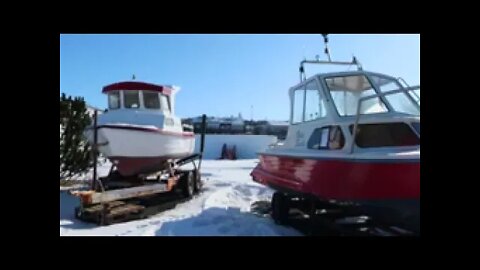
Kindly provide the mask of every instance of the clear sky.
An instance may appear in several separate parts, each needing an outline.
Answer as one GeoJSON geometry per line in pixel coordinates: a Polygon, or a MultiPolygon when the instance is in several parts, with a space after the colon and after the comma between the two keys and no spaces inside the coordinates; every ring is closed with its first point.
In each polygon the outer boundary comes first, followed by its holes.
{"type": "MultiPolygon", "coordinates": [[[[245,119],[250,119],[253,112],[253,119],[288,120],[289,114],[288,88],[299,82],[299,62],[305,58],[314,60],[316,55],[325,60],[323,37],[319,34],[299,35],[295,34],[209,35],[198,34],[166,35],[60,35],[60,92],[75,96],[83,96],[88,104],[104,109],[107,105],[106,96],[101,93],[102,87],[111,83],[131,80],[134,73],[137,81],[181,86],[181,90],[176,97],[176,114],[182,118],[196,116],[205,113],[209,116],[226,116],[242,114],[245,119]]],[[[411,85],[420,84],[420,35],[401,35],[329,34],[329,44],[332,60],[349,62],[354,54],[366,70],[403,78],[411,85]]],[[[306,65],[307,77],[322,72],[348,70],[347,66],[331,67],[318,67],[306,65]]]]}

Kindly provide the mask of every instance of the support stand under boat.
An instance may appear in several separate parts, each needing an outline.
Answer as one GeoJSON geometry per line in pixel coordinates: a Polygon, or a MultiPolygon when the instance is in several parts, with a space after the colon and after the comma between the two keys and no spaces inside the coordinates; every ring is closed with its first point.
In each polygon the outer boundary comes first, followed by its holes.
{"type": "Polygon", "coordinates": [[[189,174],[193,173],[194,191],[196,193],[200,191],[203,185],[201,179],[201,166],[203,157],[205,141],[206,125],[206,116],[204,113],[202,116],[202,124],[200,142],[200,152],[176,161],[175,163],[175,167],[181,167],[181,166],[191,162],[194,168],[193,172],[191,171],[185,171],[184,176],[180,179],[185,183],[181,184],[183,191],[182,191],[185,197],[191,196],[190,191],[188,191],[189,187],[189,183],[187,182],[193,181],[189,179],[190,175],[189,174]],[[198,166],[193,162],[198,159],[198,166]]]}
{"type": "Polygon", "coordinates": [[[195,168],[196,175],[194,176],[197,178],[195,178],[197,186],[197,192],[201,189],[203,185],[201,179],[201,166],[203,158],[205,141],[206,127],[207,125],[206,120],[206,116],[204,113],[202,116],[202,126],[201,135],[200,150],[200,154],[198,168],[195,168]]]}
{"type": "Polygon", "coordinates": [[[93,175],[92,184],[91,186],[92,190],[96,190],[97,172],[97,161],[98,157],[97,153],[98,147],[98,137],[97,120],[97,116],[98,114],[96,109],[94,112],[94,123],[93,127],[94,135],[94,143],[92,148],[93,154],[93,175]]]}
{"type": "Polygon", "coordinates": [[[204,148],[205,141],[206,125],[207,127],[206,120],[206,116],[204,113],[202,116],[202,127],[201,136],[200,153],[200,157],[198,170],[200,170],[201,164],[203,158],[204,148]]]}

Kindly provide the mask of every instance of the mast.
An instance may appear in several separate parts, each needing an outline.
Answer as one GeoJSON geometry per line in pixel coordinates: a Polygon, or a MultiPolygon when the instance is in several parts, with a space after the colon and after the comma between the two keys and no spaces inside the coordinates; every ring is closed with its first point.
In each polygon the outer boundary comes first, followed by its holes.
{"type": "Polygon", "coordinates": [[[300,74],[300,82],[306,80],[306,76],[305,71],[304,64],[321,64],[342,65],[356,65],[359,71],[363,70],[361,65],[360,63],[354,55],[353,58],[351,62],[339,61],[332,61],[331,58],[330,51],[328,47],[328,34],[322,34],[322,35],[324,39],[325,48],[324,52],[326,55],[328,60],[326,61],[319,60],[317,56],[317,60],[306,60],[306,59],[300,62],[300,66],[299,70],[300,74]]]}

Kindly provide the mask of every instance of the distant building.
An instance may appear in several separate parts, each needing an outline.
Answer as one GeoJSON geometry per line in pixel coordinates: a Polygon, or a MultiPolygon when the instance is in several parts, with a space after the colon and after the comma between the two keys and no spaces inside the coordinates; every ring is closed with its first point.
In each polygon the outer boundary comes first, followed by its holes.
{"type": "Polygon", "coordinates": [[[219,126],[221,133],[238,134],[243,133],[241,134],[245,133],[245,125],[244,120],[239,117],[229,117],[231,118],[226,118],[222,119],[219,126]]]}
{"type": "Polygon", "coordinates": [[[288,121],[273,121],[269,120],[271,121],[258,121],[255,126],[255,134],[268,135],[276,135],[279,139],[284,140],[286,137],[288,131],[288,127],[289,125],[288,121]]]}
{"type": "MultiPolygon", "coordinates": [[[[207,134],[247,134],[270,135],[275,135],[278,139],[283,140],[287,137],[288,128],[289,124],[288,121],[277,121],[267,120],[263,121],[243,120],[240,114],[238,117],[207,117],[207,128],[206,130],[207,134]]],[[[195,133],[201,133],[202,129],[202,117],[198,115],[198,117],[182,119],[182,123],[192,125],[195,133]]]]}
{"type": "MultiPolygon", "coordinates": [[[[216,117],[207,117],[207,126],[206,131],[207,133],[226,134],[241,134],[245,133],[245,125],[244,120],[239,117],[235,117],[226,117],[222,118],[216,117]]],[[[202,117],[195,117],[190,120],[185,118],[184,123],[191,122],[194,127],[195,132],[199,133],[201,130],[202,117]]]]}
{"type": "MultiPolygon", "coordinates": [[[[270,135],[275,135],[279,139],[283,141],[286,137],[289,125],[288,121],[262,121],[244,120],[240,115],[237,117],[207,117],[207,121],[206,134],[247,134],[270,135]]],[[[195,133],[201,133],[202,116],[192,118],[182,119],[182,123],[192,125],[195,133]]]]}

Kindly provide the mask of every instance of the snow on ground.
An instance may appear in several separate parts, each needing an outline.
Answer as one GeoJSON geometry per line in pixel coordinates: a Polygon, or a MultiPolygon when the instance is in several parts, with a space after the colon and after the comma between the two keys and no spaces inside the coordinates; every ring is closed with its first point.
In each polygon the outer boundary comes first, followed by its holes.
{"type": "MultiPolygon", "coordinates": [[[[65,191],[60,190],[60,236],[98,235],[105,236],[250,236],[298,236],[302,234],[291,228],[276,225],[270,217],[263,217],[250,213],[250,207],[253,202],[261,200],[270,200],[273,190],[253,182],[249,174],[259,161],[255,159],[231,161],[227,160],[203,160],[202,165],[202,178],[204,182],[203,192],[195,196],[189,201],[179,204],[174,208],[158,214],[147,219],[100,227],[93,224],[82,222],[74,218],[74,209],[78,204],[77,198],[71,196],[65,191]]],[[[99,171],[101,175],[108,173],[108,166],[103,166],[99,171]]]]}

